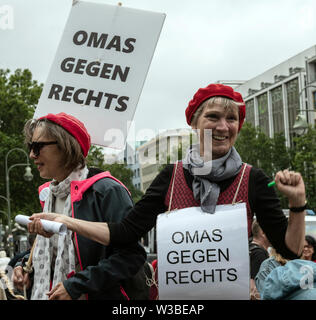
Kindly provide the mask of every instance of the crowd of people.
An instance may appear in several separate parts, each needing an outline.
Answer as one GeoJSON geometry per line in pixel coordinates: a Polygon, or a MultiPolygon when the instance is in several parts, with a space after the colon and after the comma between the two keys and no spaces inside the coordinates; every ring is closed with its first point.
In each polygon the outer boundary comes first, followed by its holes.
{"type": "MultiPolygon", "coordinates": [[[[94,168],[87,168],[85,159],[91,146],[90,137],[83,123],[74,117],[65,113],[51,114],[27,121],[24,132],[31,158],[39,171],[41,177],[50,180],[39,188],[39,196],[44,213],[34,213],[28,226],[28,232],[38,234],[31,252],[15,264],[12,280],[16,289],[22,292],[26,290],[28,299],[116,299],[142,299],[149,297],[148,282],[146,254],[139,240],[156,225],[157,216],[161,213],[181,208],[198,207],[207,214],[214,214],[217,205],[242,202],[246,203],[251,269],[251,299],[282,299],[285,293],[276,295],[270,279],[282,268],[292,270],[290,263],[300,261],[302,265],[315,260],[315,239],[305,235],[305,220],[306,198],[304,183],[300,173],[288,170],[278,171],[274,178],[276,188],[289,200],[289,218],[285,216],[275,189],[267,186],[271,179],[261,170],[243,162],[234,145],[245,120],[245,104],[241,95],[232,88],[221,84],[211,84],[206,87],[198,89],[185,110],[186,121],[198,135],[198,143],[191,145],[183,159],[167,166],[160,172],[148,188],[141,200],[133,205],[128,189],[108,172],[102,172],[94,168]],[[64,223],[69,230],[63,235],[51,234],[44,230],[40,218],[64,223]],[[138,288],[144,295],[135,295],[135,285],[143,283],[138,288]],[[272,248],[283,260],[277,259],[267,248],[272,248]],[[25,263],[32,264],[32,268],[25,268],[25,263]]],[[[279,277],[278,284],[282,287],[279,277]]],[[[314,294],[309,290],[310,297],[314,294]]]]}

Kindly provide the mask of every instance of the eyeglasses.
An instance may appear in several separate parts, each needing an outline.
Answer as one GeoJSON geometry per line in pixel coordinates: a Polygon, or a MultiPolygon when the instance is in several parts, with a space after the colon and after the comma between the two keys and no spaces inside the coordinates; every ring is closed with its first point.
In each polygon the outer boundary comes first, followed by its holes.
{"type": "Polygon", "coordinates": [[[28,148],[30,153],[33,150],[34,155],[37,157],[39,156],[40,152],[40,151],[44,146],[49,145],[57,144],[57,141],[44,142],[40,141],[42,142],[36,142],[28,143],[28,148]]]}

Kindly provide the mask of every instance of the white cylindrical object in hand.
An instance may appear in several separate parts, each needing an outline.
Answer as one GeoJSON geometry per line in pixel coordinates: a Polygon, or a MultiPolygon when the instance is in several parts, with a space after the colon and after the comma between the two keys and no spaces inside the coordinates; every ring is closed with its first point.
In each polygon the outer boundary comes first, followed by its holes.
{"type": "MultiPolygon", "coordinates": [[[[45,231],[51,233],[57,233],[61,235],[65,234],[67,231],[67,226],[64,224],[58,222],[42,219],[40,219],[41,222],[45,231]]],[[[29,216],[23,215],[18,215],[15,217],[15,221],[21,225],[25,226],[32,221],[29,218],[29,216]]]]}

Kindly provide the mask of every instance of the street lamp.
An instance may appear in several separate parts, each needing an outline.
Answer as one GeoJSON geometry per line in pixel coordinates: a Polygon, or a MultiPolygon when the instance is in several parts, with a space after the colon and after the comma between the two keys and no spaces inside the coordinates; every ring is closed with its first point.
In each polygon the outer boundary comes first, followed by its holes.
{"type": "MultiPolygon", "coordinates": [[[[293,129],[298,133],[296,134],[300,135],[304,134],[309,125],[307,119],[306,115],[302,114],[298,114],[296,117],[295,124],[294,122],[293,129]]],[[[316,112],[316,110],[309,109],[305,109],[303,110],[299,110],[301,111],[312,112],[316,112]]]]}
{"type": "Polygon", "coordinates": [[[11,241],[9,247],[9,254],[10,258],[13,258],[13,238],[11,225],[11,212],[10,195],[9,180],[9,176],[10,170],[14,168],[15,167],[22,166],[26,166],[25,174],[24,175],[24,179],[27,181],[31,181],[33,178],[31,171],[28,154],[27,155],[26,151],[20,148],[13,148],[6,154],[5,161],[5,165],[6,187],[6,197],[1,196],[1,198],[3,198],[7,201],[8,213],[8,217],[9,237],[11,237],[12,235],[12,239],[10,238],[11,241]],[[8,168],[8,158],[9,154],[14,151],[19,151],[24,153],[26,157],[26,163],[21,163],[15,164],[13,165],[8,168]]]}
{"type": "MultiPolygon", "coordinates": [[[[312,109],[299,109],[300,114],[297,115],[296,118],[295,122],[293,126],[293,129],[300,135],[304,134],[306,130],[308,127],[308,112],[316,112],[316,110],[312,109]],[[302,114],[303,111],[305,111],[305,114],[302,114]]],[[[307,84],[299,93],[299,98],[300,98],[302,93],[309,87],[313,87],[316,88],[316,86],[315,85],[311,85],[307,84]]]]}

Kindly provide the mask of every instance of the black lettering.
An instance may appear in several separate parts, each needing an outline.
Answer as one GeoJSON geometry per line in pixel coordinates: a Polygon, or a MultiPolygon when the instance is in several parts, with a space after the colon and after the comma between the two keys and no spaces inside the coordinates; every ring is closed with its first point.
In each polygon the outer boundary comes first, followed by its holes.
{"type": "Polygon", "coordinates": [[[226,248],[226,257],[224,253],[221,249],[218,249],[218,254],[219,252],[218,257],[218,261],[221,262],[221,256],[223,256],[227,262],[228,260],[229,262],[229,248],[226,248]]]}
{"type": "Polygon", "coordinates": [[[186,243],[188,243],[190,239],[191,244],[192,243],[196,242],[194,241],[198,242],[198,231],[195,231],[194,234],[193,239],[192,239],[189,231],[187,231],[186,234],[186,243]]]}
{"type": "Polygon", "coordinates": [[[211,252],[213,252],[217,249],[207,249],[206,252],[207,262],[215,262],[217,261],[216,258],[215,259],[211,259],[211,257],[217,257],[216,256],[215,252],[214,254],[211,254],[211,252]]]}
{"type": "Polygon", "coordinates": [[[106,49],[110,49],[115,48],[116,51],[121,51],[120,36],[114,36],[109,43],[106,48],[106,49]]]}
{"type": "Polygon", "coordinates": [[[97,76],[99,72],[100,68],[95,66],[100,66],[100,62],[96,61],[92,62],[87,65],[86,71],[87,75],[92,76],[97,76]]]}
{"type": "Polygon", "coordinates": [[[107,101],[106,106],[105,104],[105,109],[109,109],[111,106],[112,100],[113,98],[117,98],[118,97],[117,95],[105,93],[104,96],[108,98],[107,101]]]}
{"type": "Polygon", "coordinates": [[[179,271],[179,283],[184,284],[188,284],[189,282],[189,281],[185,279],[188,279],[188,274],[187,276],[188,271],[179,271]]]}
{"type": "Polygon", "coordinates": [[[60,91],[61,92],[63,88],[61,85],[53,84],[52,83],[51,89],[48,96],[49,99],[52,99],[53,95],[55,100],[60,100],[59,95],[60,91]]]}
{"type": "Polygon", "coordinates": [[[207,274],[205,269],[204,271],[203,269],[203,278],[204,282],[207,282],[207,279],[205,278],[210,277],[212,282],[214,282],[214,271],[212,268],[211,273],[212,274],[207,274]]]}
{"type": "Polygon", "coordinates": [[[236,279],[238,278],[236,272],[237,274],[237,270],[235,268],[231,268],[227,270],[227,274],[231,276],[232,276],[232,278],[228,277],[227,276],[227,280],[232,281],[238,280],[236,279]],[[234,273],[231,273],[232,272],[234,273]]]}
{"type": "Polygon", "coordinates": [[[77,90],[76,91],[73,96],[73,99],[75,103],[80,104],[84,104],[84,100],[80,100],[79,97],[80,94],[82,93],[86,93],[87,91],[87,89],[82,88],[77,90]]]}
{"type": "Polygon", "coordinates": [[[179,263],[179,259],[178,254],[176,251],[170,251],[169,253],[168,251],[167,257],[167,261],[171,264],[175,264],[179,263]],[[173,257],[170,257],[171,254],[176,254],[171,256],[173,257]]]}
{"type": "Polygon", "coordinates": [[[66,58],[62,61],[61,66],[61,70],[65,72],[72,72],[73,70],[75,59],[76,58],[71,57],[67,57],[69,58],[66,58]]]}
{"type": "Polygon", "coordinates": [[[176,284],[178,284],[176,280],[175,281],[176,276],[176,272],[170,271],[168,272],[166,272],[166,282],[167,286],[169,284],[169,280],[174,280],[172,281],[176,284]]]}
{"type": "Polygon", "coordinates": [[[134,51],[134,47],[132,43],[135,43],[136,41],[136,39],[134,38],[130,38],[126,39],[124,43],[127,48],[128,49],[123,48],[122,52],[126,53],[130,53],[134,51]]]}
{"type": "Polygon", "coordinates": [[[118,103],[121,107],[122,108],[115,107],[115,110],[121,112],[125,111],[127,108],[127,104],[123,101],[126,100],[128,101],[129,99],[129,97],[125,96],[121,96],[120,98],[119,96],[118,103]]]}
{"type": "Polygon", "coordinates": [[[95,107],[99,107],[101,100],[103,96],[103,92],[99,92],[97,96],[93,96],[94,91],[93,90],[89,90],[88,95],[86,100],[85,105],[90,105],[91,101],[95,101],[95,107]]]}
{"type": "Polygon", "coordinates": [[[179,232],[175,232],[175,234],[174,232],[172,236],[172,240],[175,244],[179,244],[183,242],[184,241],[184,237],[183,233],[179,232]],[[175,235],[178,234],[179,234],[181,238],[180,242],[176,242],[175,239],[175,235]]]}
{"type": "Polygon", "coordinates": [[[191,263],[190,259],[190,255],[185,255],[185,253],[190,253],[190,250],[182,250],[181,253],[181,263],[191,263]],[[187,259],[189,260],[184,260],[187,259]]]}
{"type": "Polygon", "coordinates": [[[200,242],[201,242],[205,239],[207,239],[210,243],[212,241],[209,236],[208,232],[205,230],[204,230],[201,237],[200,242]]]}
{"type": "Polygon", "coordinates": [[[192,257],[195,262],[200,263],[205,261],[204,254],[203,256],[203,251],[201,250],[195,250],[193,253],[192,257]],[[198,253],[200,253],[202,254],[197,256],[198,253]],[[200,259],[197,259],[198,258],[200,259]]]}
{"type": "Polygon", "coordinates": [[[193,270],[191,273],[191,281],[194,283],[200,283],[201,281],[201,277],[197,280],[195,281],[193,277],[193,276],[195,273],[199,273],[200,276],[201,274],[200,270],[193,270]]]}
{"type": "Polygon", "coordinates": [[[87,46],[91,47],[91,45],[96,48],[98,47],[103,48],[104,48],[108,37],[108,34],[103,34],[103,33],[98,37],[98,33],[94,32],[91,32],[87,45],[87,46]]]}
{"type": "Polygon", "coordinates": [[[81,45],[85,43],[88,37],[88,36],[87,32],[86,32],[82,30],[78,31],[74,34],[73,40],[74,44],[79,45],[81,45]],[[81,40],[78,38],[82,37],[81,40]]]}
{"type": "Polygon", "coordinates": [[[74,71],[74,73],[79,74],[83,74],[85,65],[87,62],[87,60],[82,59],[78,59],[76,67],[74,71]]]}
{"type": "Polygon", "coordinates": [[[66,86],[63,93],[61,101],[62,99],[62,101],[71,102],[71,99],[73,91],[75,88],[70,86],[66,86]]]}
{"type": "Polygon", "coordinates": [[[113,64],[105,64],[107,63],[103,64],[102,71],[101,69],[100,77],[103,78],[109,79],[110,77],[111,76],[106,74],[110,73],[113,66],[113,64]]]}
{"type": "Polygon", "coordinates": [[[121,67],[122,66],[116,65],[115,66],[113,72],[113,74],[111,80],[116,80],[118,74],[119,76],[121,81],[124,82],[126,81],[130,68],[131,67],[125,67],[125,68],[124,72],[121,67]]]}
{"type": "Polygon", "coordinates": [[[220,275],[219,277],[219,281],[222,281],[222,271],[225,271],[225,269],[215,269],[215,271],[219,271],[220,275]]]}
{"type": "Polygon", "coordinates": [[[222,237],[221,232],[223,232],[219,229],[214,229],[212,232],[213,238],[212,236],[212,240],[218,242],[222,240],[222,237]],[[214,238],[215,235],[216,237],[217,235],[218,239],[214,238]]]}

